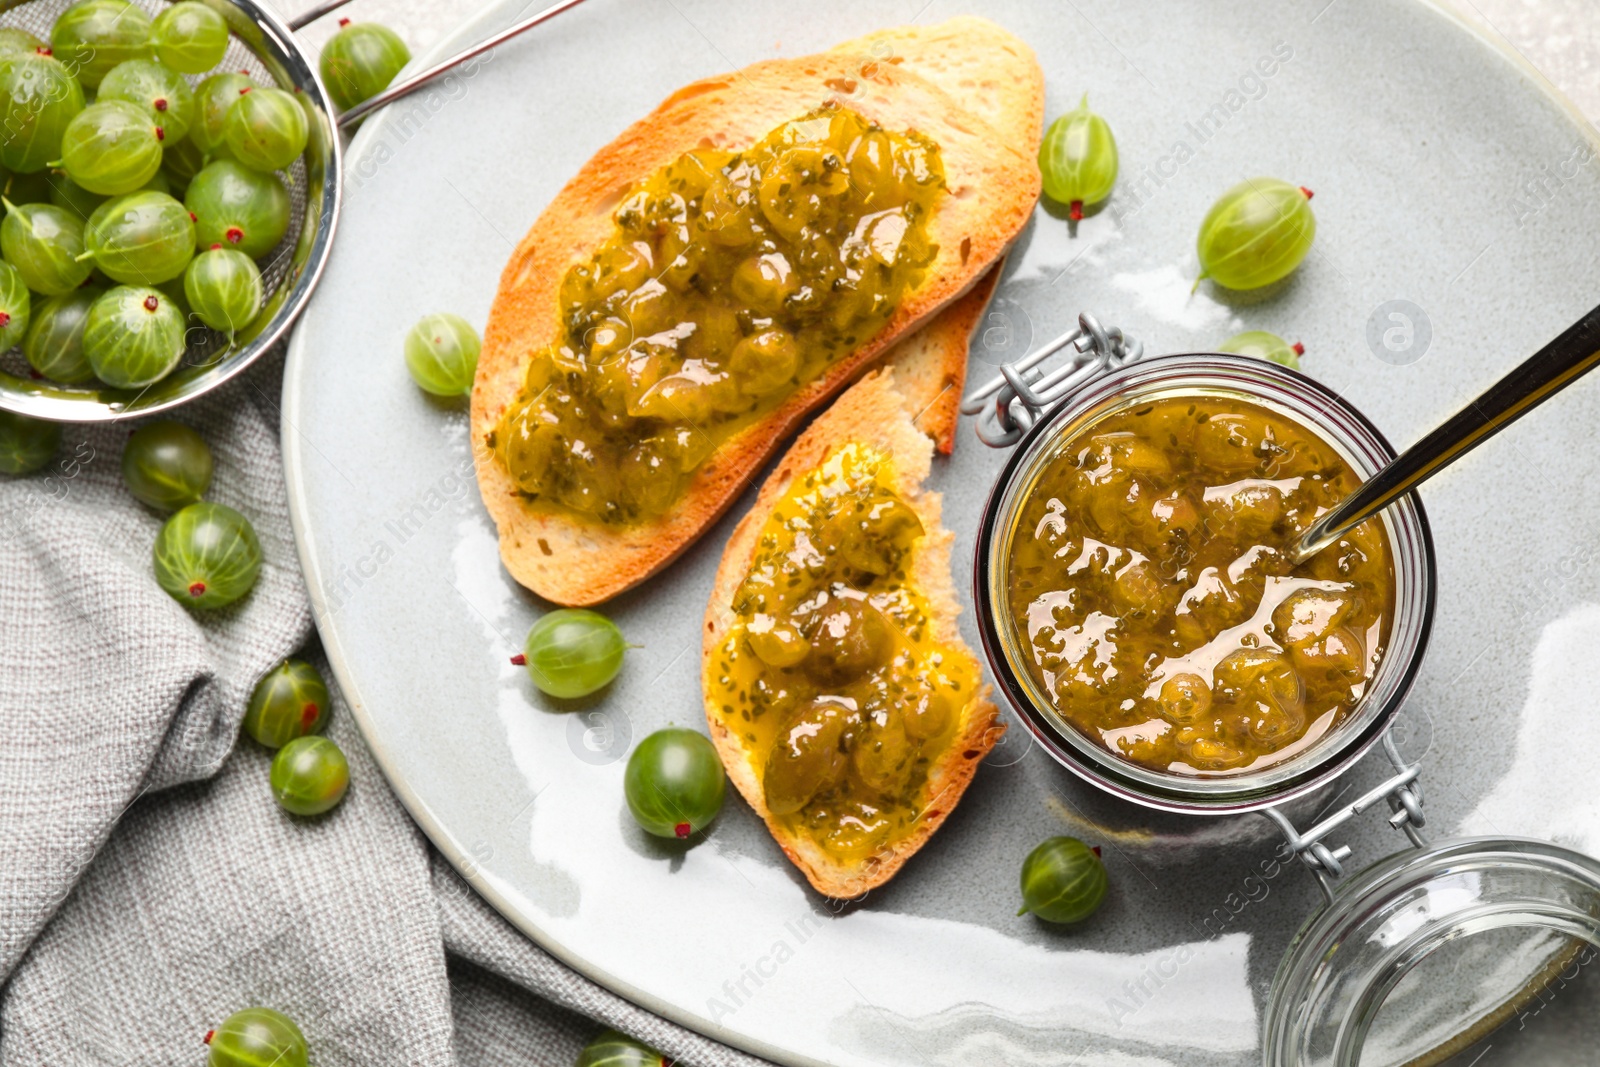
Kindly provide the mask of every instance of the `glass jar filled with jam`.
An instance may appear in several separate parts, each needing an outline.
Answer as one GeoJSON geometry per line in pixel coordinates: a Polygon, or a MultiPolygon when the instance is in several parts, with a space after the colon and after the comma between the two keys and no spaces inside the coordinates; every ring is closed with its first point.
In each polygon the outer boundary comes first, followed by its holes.
{"type": "Polygon", "coordinates": [[[1304,562],[1295,563],[1292,549],[1310,526],[1394,455],[1390,445],[1359,412],[1305,376],[1264,360],[1195,353],[1129,362],[1087,382],[1032,422],[1000,478],[979,531],[975,597],[986,650],[998,681],[1039,741],[1066,766],[1115,791],[1135,793],[1177,810],[1248,810],[1315,788],[1372,747],[1409,691],[1432,622],[1434,566],[1428,525],[1416,497],[1407,497],[1304,562]]]}

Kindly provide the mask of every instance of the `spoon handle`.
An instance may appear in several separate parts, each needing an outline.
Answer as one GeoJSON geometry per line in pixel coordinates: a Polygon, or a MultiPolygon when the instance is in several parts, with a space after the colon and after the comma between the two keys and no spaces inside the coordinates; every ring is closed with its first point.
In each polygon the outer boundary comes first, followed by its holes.
{"type": "Polygon", "coordinates": [[[1470,403],[1395,459],[1314,524],[1297,545],[1296,562],[1302,561],[1335,541],[1338,537],[1378,512],[1596,366],[1600,361],[1600,307],[1596,307],[1470,403]]]}

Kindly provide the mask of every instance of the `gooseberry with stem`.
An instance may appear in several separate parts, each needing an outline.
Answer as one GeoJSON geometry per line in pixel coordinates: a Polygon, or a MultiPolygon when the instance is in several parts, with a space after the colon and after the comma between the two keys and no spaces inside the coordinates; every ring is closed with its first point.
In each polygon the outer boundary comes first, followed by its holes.
{"type": "Polygon", "coordinates": [[[142,503],[162,511],[173,511],[200,501],[211,484],[214,466],[212,454],[201,435],[189,426],[170,420],[163,420],[144,425],[133,433],[124,449],[121,464],[124,481],[131,494],[142,503]]]}
{"type": "Polygon", "coordinates": [[[167,296],[154,288],[139,286],[118,286],[97,299],[90,309],[84,330],[83,345],[85,356],[97,377],[112,387],[137,389],[165,378],[177,365],[185,352],[185,327],[183,315],[167,296]]]}
{"type": "Polygon", "coordinates": [[[259,575],[262,558],[260,545],[250,522],[236,510],[218,503],[202,501],[180,509],[166,521],[157,537],[152,553],[156,579],[161,588],[186,607],[206,609],[230,605],[251,592],[259,575]]]}
{"type": "Polygon", "coordinates": [[[410,52],[401,38],[387,27],[376,23],[351,23],[347,18],[340,21],[341,29],[324,45],[320,59],[320,73],[334,103],[341,111],[352,108],[386,89],[411,58],[410,52]]]}
{"type": "Polygon", "coordinates": [[[143,107],[124,100],[105,100],[89,105],[73,117],[62,136],[60,164],[72,180],[91,192],[109,196],[133,192],[152,179],[161,167],[163,130],[143,107]]]}
{"type": "Polygon", "coordinates": [[[150,118],[162,128],[162,147],[169,147],[185,139],[196,115],[196,107],[193,92],[179,73],[154,60],[138,59],[121,63],[108,73],[98,89],[97,101],[122,100],[145,108],[150,118]]]}
{"type": "Polygon", "coordinates": [[[329,705],[329,691],[319,671],[305,660],[291,658],[285,660],[264,675],[253,689],[242,726],[245,732],[262,745],[276,749],[293,740],[316,732],[323,722],[329,705]]]}
{"type": "Polygon", "coordinates": [[[258,259],[273,249],[286,233],[291,215],[290,196],[277,174],[256,171],[232,160],[219,160],[208,165],[194,178],[185,194],[185,204],[195,217],[195,231],[198,248],[205,250],[217,245],[242,252],[253,259],[258,259]]]}
{"type": "Polygon", "coordinates": [[[440,396],[460,396],[471,392],[481,345],[478,335],[471,325],[459,316],[447,312],[426,315],[409,332],[404,343],[404,353],[407,367],[418,386],[430,393],[440,396]]]}
{"type": "Polygon", "coordinates": [[[1071,220],[1082,219],[1084,206],[1099,203],[1111,194],[1118,174],[1119,162],[1117,146],[1110,127],[1104,118],[1088,109],[1086,92],[1077,108],[1060,116],[1051,124],[1041,144],[1039,158],[1044,192],[1051,200],[1068,205],[1071,220]]]}
{"type": "Polygon", "coordinates": [[[1298,342],[1292,344],[1275,334],[1265,331],[1256,330],[1242,332],[1223,342],[1218,348],[1219,352],[1244,355],[1268,360],[1293,369],[1300,369],[1299,357],[1304,354],[1304,346],[1298,342]]]}
{"type": "Polygon", "coordinates": [[[1031,851],[1024,861],[1020,878],[1023,904],[1017,915],[1032,913],[1049,922],[1063,924],[1081,922],[1099,909],[1107,892],[1108,878],[1098,850],[1075,838],[1059,836],[1048,839],[1031,851]]]}
{"type": "Polygon", "coordinates": [[[206,5],[189,0],[183,0],[168,7],[155,18],[151,31],[151,42],[160,61],[181,74],[196,75],[212,70],[223,58],[229,42],[229,31],[221,15],[206,5]]]}
{"type": "Polygon", "coordinates": [[[1317,225],[1310,204],[1311,190],[1269,177],[1244,181],[1228,190],[1210,209],[1202,223],[1196,245],[1202,271],[1194,285],[1207,278],[1226,288],[1241,290],[1260,288],[1286,277],[1304,260],[1313,243],[1317,225]]]}
{"type": "Polygon", "coordinates": [[[84,354],[83,339],[90,309],[105,291],[90,285],[48,299],[33,308],[32,319],[22,345],[24,356],[31,367],[43,377],[64,384],[82,384],[94,378],[94,371],[84,354]]]}

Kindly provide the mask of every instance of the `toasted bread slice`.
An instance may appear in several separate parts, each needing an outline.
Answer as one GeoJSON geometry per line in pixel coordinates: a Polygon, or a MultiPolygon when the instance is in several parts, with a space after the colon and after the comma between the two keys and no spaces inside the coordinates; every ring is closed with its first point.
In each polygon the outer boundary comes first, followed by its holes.
{"type": "Polygon", "coordinates": [[[703,637],[703,677],[709,733],[735,786],[764,821],[778,844],[818,891],[830,897],[852,898],[885,883],[929,838],[956,805],[981,761],[1004,731],[986,686],[979,686],[968,697],[947,748],[931,769],[920,798],[921,816],[914,831],[858,865],[843,865],[810,839],[794,833],[766,808],[762,781],[765,753],[748,751],[741,737],[726,727],[711,694],[716,655],[734,622],[733,599],[750,569],[764,524],[774,507],[783,500],[793,480],[817,468],[837,448],[851,442],[870,445],[891,455],[897,494],[918,513],[925,531],[913,549],[909,583],[926,599],[936,641],[972,657],[955,624],[960,611],[949,571],[953,535],[940,524],[940,497],[920,487],[931,467],[932,444],[912,423],[916,410],[894,384],[894,368],[883,368],[858,381],[799,437],[762,487],[756,504],[737,526],[725,549],[708,606],[703,637]]]}
{"type": "Polygon", "coordinates": [[[498,527],[502,559],[513,577],[539,595],[566,605],[594,605],[634,585],[664,567],[718,518],[794,428],[892,347],[965,292],[998,260],[1030,216],[1041,185],[1034,155],[1018,149],[938,87],[895,64],[864,65],[853,55],[835,53],[766,62],[683,88],[593,157],[544,212],[507,263],[488,322],[472,400],[473,436],[482,442],[517,395],[530,355],[557,337],[557,290],[567,268],[599,244],[611,231],[610,211],[628,187],[689,151],[703,146],[740,147],[754,143],[777,126],[830,102],[841,102],[891,130],[917,129],[940,145],[947,185],[929,218],[929,237],[939,250],[921,285],[907,295],[881,331],[787,398],[777,409],[727,440],[693,475],[682,499],[659,520],[623,528],[604,527],[529,507],[496,457],[481,449],[476,469],[482,496],[498,527]]]}
{"type": "MultiPolygon", "coordinates": [[[[899,64],[954,95],[1019,151],[1036,152],[1042,134],[1045,79],[1030,47],[989,20],[964,15],[931,26],[902,26],[875,32],[840,45],[834,51],[854,56],[863,64],[878,62],[899,64]]],[[[917,406],[917,426],[935,440],[940,452],[947,455],[953,450],[972,337],[992,297],[1001,267],[997,264],[976,287],[884,356],[896,369],[897,388],[917,406]]]]}

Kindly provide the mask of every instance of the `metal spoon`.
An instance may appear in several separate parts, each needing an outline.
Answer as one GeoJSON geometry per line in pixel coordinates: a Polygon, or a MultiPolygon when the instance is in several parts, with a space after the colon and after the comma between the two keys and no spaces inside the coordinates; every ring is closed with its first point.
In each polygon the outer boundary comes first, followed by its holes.
{"type": "Polygon", "coordinates": [[[1422,484],[1428,478],[1600,364],[1600,307],[1594,308],[1548,344],[1481,394],[1478,398],[1391,461],[1313,525],[1294,547],[1294,561],[1297,565],[1337,540],[1340,536],[1422,484]]]}

